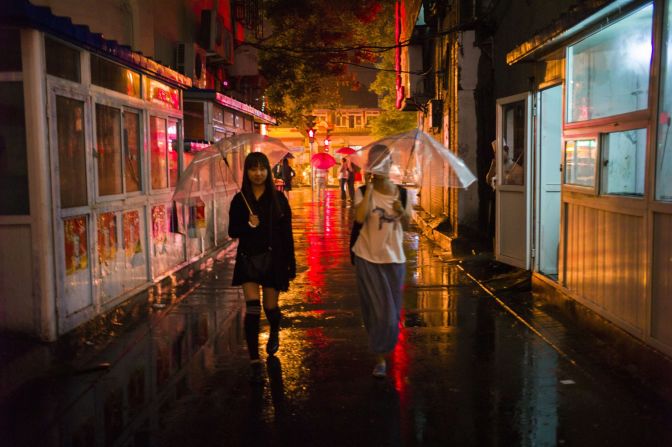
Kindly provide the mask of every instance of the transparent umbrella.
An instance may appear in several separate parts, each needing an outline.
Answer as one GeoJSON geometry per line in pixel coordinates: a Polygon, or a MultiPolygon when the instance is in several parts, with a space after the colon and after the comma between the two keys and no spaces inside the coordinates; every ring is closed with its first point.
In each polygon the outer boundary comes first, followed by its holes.
{"type": "Polygon", "coordinates": [[[373,142],[349,156],[353,163],[363,167],[365,172],[374,174],[383,173],[389,168],[389,174],[392,181],[399,184],[414,184],[419,186],[423,185],[423,176],[438,166],[448,165],[448,171],[446,175],[433,175],[429,177],[432,186],[439,186],[457,188],[466,188],[474,182],[476,178],[463,161],[447,148],[426,133],[418,129],[387,137],[373,142]],[[389,150],[389,155],[368,157],[372,147],[378,145],[386,146],[389,150]]]}
{"type": "Polygon", "coordinates": [[[175,189],[173,200],[185,204],[189,204],[211,189],[213,176],[218,176],[222,179],[226,179],[235,186],[235,191],[239,189],[242,181],[228,164],[227,154],[239,151],[262,152],[267,156],[272,167],[290,153],[289,149],[278,139],[255,134],[241,134],[228,138],[222,139],[197,154],[181,175],[175,189]]]}
{"type": "MultiPolygon", "coordinates": [[[[179,232],[185,233],[185,216],[193,214],[194,208],[203,207],[206,201],[213,200],[213,195],[217,196],[220,207],[227,207],[233,197],[240,189],[242,181],[240,170],[233,170],[229,164],[230,154],[252,152],[263,152],[268,158],[272,167],[291,152],[280,140],[256,134],[241,134],[232,137],[220,140],[216,143],[197,153],[181,175],[176,186],[173,199],[175,201],[179,232]],[[188,209],[188,214],[183,207],[188,209]]],[[[229,219],[227,214],[224,219],[229,219]]]]}

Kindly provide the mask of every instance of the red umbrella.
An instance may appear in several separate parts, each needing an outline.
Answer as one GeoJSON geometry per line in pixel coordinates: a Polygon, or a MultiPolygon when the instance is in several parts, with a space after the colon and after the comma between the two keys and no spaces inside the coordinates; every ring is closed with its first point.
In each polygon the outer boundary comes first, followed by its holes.
{"type": "Polygon", "coordinates": [[[312,166],[318,169],[327,169],[335,165],[336,161],[333,156],[324,152],[314,154],[311,158],[311,162],[312,166]]]}
{"type": "Polygon", "coordinates": [[[341,147],[340,149],[336,150],[336,154],[337,153],[345,155],[349,155],[352,154],[356,152],[356,150],[350,147],[341,147]]]}

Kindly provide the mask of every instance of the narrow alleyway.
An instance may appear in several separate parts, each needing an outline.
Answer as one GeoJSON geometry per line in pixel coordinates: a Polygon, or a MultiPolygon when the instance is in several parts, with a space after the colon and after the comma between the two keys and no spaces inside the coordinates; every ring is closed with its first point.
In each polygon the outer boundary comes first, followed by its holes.
{"type": "Polygon", "coordinates": [[[182,285],[180,294],[171,288],[153,291],[151,312],[127,329],[120,327],[112,342],[72,370],[60,368],[23,385],[2,401],[2,445],[83,446],[437,446],[672,445],[671,414],[635,384],[626,383],[592,363],[566,354],[560,340],[554,347],[531,331],[467,275],[451,255],[410,231],[406,239],[409,258],[402,331],[386,380],[371,377],[373,362],[361,321],[353,271],[347,252],[352,208],[342,206],[336,190],[329,190],[325,203],[312,202],[307,188],[291,192],[299,274],[290,291],[281,296],[284,318],[278,357],[268,359],[264,385],[248,384],[246,354],[241,334],[242,300],[238,290],[230,287],[232,252],[210,264],[200,276],[182,285]]]}

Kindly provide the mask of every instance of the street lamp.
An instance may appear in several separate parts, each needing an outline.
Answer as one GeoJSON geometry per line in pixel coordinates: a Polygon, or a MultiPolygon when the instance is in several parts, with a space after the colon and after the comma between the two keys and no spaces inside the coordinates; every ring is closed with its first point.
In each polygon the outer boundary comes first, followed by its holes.
{"type": "Polygon", "coordinates": [[[314,115],[306,115],[304,116],[306,127],[306,133],[309,139],[309,160],[311,168],[311,194],[314,193],[314,188],[315,184],[314,179],[314,169],[312,163],[313,147],[315,139],[316,131],[314,128],[316,123],[315,122],[317,117],[314,115]]]}

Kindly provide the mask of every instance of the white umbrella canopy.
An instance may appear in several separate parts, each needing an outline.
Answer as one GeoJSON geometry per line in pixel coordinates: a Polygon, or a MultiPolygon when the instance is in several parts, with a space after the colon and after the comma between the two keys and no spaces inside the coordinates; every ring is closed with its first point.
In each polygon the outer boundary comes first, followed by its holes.
{"type": "MultiPolygon", "coordinates": [[[[175,203],[178,226],[178,231],[191,237],[197,237],[197,232],[191,232],[188,228],[194,228],[196,224],[192,215],[192,211],[197,212],[199,207],[203,209],[206,201],[212,200],[216,185],[218,190],[217,195],[220,205],[226,208],[235,194],[240,190],[242,180],[228,164],[227,155],[235,151],[254,152],[262,152],[268,157],[271,168],[291,151],[279,140],[257,134],[241,134],[232,137],[223,139],[197,153],[178,180],[173,197],[175,203]]],[[[228,215],[224,215],[223,219],[228,220],[228,215]]],[[[220,222],[225,225],[229,222],[220,222]]]]}
{"type": "Polygon", "coordinates": [[[430,175],[432,186],[440,186],[454,188],[466,188],[474,182],[476,178],[463,161],[447,148],[426,133],[418,129],[383,138],[373,142],[349,156],[352,161],[363,168],[365,172],[375,174],[384,174],[389,171],[389,175],[392,181],[399,184],[411,184],[422,185],[423,174],[440,164],[446,164],[450,167],[448,174],[441,176],[430,175]],[[371,147],[382,145],[389,149],[389,156],[376,152],[371,160],[369,154],[371,147]]]}
{"type": "Polygon", "coordinates": [[[252,152],[262,152],[268,157],[271,167],[281,161],[290,151],[280,140],[258,134],[241,134],[228,138],[221,139],[216,143],[197,153],[180,177],[175,189],[173,200],[185,204],[189,204],[200,198],[202,194],[209,192],[212,188],[215,177],[228,178],[233,181],[236,186],[235,191],[239,189],[242,179],[235,178],[235,174],[228,165],[226,157],[228,153],[238,150],[248,150],[252,152]],[[228,171],[230,175],[225,175],[223,171],[228,171]]]}

